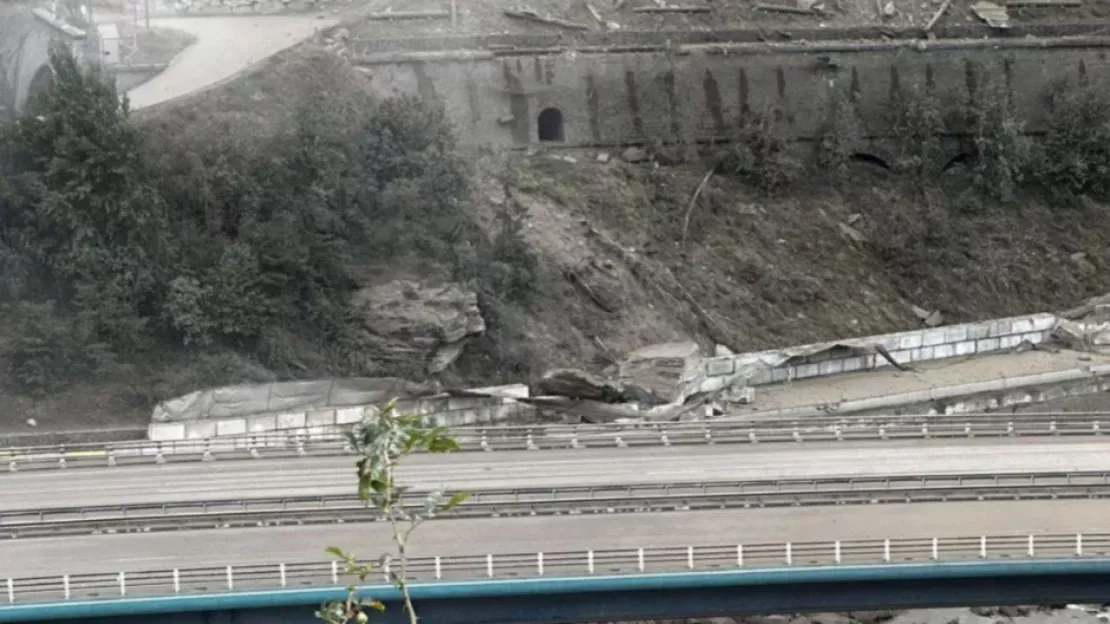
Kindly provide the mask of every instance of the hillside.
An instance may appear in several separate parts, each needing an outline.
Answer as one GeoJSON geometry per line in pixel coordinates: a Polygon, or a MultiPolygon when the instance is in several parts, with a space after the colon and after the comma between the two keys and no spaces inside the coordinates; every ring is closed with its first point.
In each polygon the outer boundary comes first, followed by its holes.
{"type": "MultiPolygon", "coordinates": [[[[925,180],[909,172],[899,174],[867,162],[847,161],[839,174],[809,172],[771,190],[719,164],[728,154],[718,151],[633,153],[582,151],[466,155],[463,194],[432,219],[392,211],[373,224],[376,239],[349,258],[350,288],[364,292],[402,279],[436,288],[448,284],[475,293],[485,329],[470,339],[455,362],[434,377],[448,385],[523,381],[559,365],[601,371],[632,349],[663,341],[693,337],[709,352],[719,343],[735,350],[750,350],[911,328],[937,310],[945,323],[1055,309],[1110,289],[1107,205],[1084,196],[1066,204],[1029,192],[1005,203],[973,190],[976,172],[961,165],[925,180]],[[411,240],[420,252],[402,246],[386,254],[380,245],[411,240]]],[[[159,346],[120,353],[95,373],[32,396],[8,379],[0,389],[0,428],[27,431],[26,418],[35,418],[37,430],[144,424],[153,402],[206,385],[362,373],[424,377],[426,369],[392,357],[399,351],[391,336],[363,336],[354,352],[339,353],[316,327],[287,320],[260,341],[219,339],[200,346],[162,337],[159,346]]],[[[280,55],[242,79],[181,102],[144,111],[134,119],[142,131],[186,154],[251,154],[268,163],[267,140],[296,135],[306,110],[314,112],[322,138],[348,136],[346,124],[375,115],[366,76],[319,48],[303,46],[280,55]]],[[[184,177],[183,158],[166,149],[165,170],[184,177]]],[[[2,350],[11,370],[10,345],[21,325],[7,322],[2,350]]],[[[309,193],[335,193],[328,178],[315,182],[309,193]]],[[[423,204],[402,198],[400,205],[423,211],[423,204]]]]}

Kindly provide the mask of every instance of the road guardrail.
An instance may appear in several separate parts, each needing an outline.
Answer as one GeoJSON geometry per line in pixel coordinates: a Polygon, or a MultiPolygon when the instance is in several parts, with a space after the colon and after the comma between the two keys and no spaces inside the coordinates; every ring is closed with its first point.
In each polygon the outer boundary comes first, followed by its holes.
{"type": "MultiPolygon", "coordinates": [[[[410,582],[434,582],[438,580],[506,579],[526,577],[571,576],[718,570],[722,569],[918,563],[1002,559],[1106,558],[1110,553],[1110,533],[1081,533],[1077,534],[1022,534],[744,544],[705,546],[651,547],[628,549],[522,553],[495,553],[409,559],[407,567],[410,582]]],[[[0,614],[5,599],[10,605],[137,596],[158,596],[188,593],[219,593],[246,590],[269,590],[310,586],[341,586],[355,581],[345,575],[339,563],[322,561],[257,564],[231,564],[219,567],[141,570],[124,570],[108,574],[78,574],[44,577],[0,579],[0,614]]]]}
{"type": "MultiPolygon", "coordinates": [[[[949,438],[1101,435],[1110,422],[1110,412],[1090,413],[1035,413],[911,416],[834,416],[798,419],[709,420],[668,423],[558,425],[458,428],[450,430],[464,451],[507,451],[708,444],[748,444],[790,442],[823,442],[949,438]]],[[[103,466],[209,460],[341,455],[350,451],[341,429],[334,427],[293,430],[280,434],[261,434],[166,442],[128,442],[0,449],[0,467],[6,463],[9,470],[103,466]]]]}
{"type": "MultiPolygon", "coordinates": [[[[603,513],[626,513],[764,507],[1008,500],[1099,498],[1110,497],[1110,472],[1048,472],[1040,473],[955,474],[743,481],[693,482],[475,490],[466,502],[444,514],[442,518],[521,516],[603,513]]],[[[380,520],[380,514],[353,495],[238,499],[0,511],[0,537],[24,538],[82,534],[138,532],[216,528],[318,524],[380,520]]],[[[405,492],[401,504],[419,510],[427,492],[405,492]]]]}

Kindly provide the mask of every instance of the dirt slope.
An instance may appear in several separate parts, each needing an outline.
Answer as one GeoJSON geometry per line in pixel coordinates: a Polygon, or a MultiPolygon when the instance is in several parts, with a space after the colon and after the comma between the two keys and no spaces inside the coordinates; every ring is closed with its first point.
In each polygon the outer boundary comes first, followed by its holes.
{"type": "Polygon", "coordinates": [[[591,153],[575,155],[573,163],[543,153],[512,162],[512,196],[529,210],[528,237],[545,256],[550,273],[559,277],[574,268],[589,288],[576,287],[565,280],[548,297],[539,318],[557,352],[568,362],[601,351],[593,336],[618,353],[640,346],[648,339],[683,335],[698,338],[703,344],[724,343],[734,349],[749,350],[912,328],[922,323],[912,306],[941,310],[947,323],[1053,309],[1110,287],[1110,280],[1100,269],[1107,259],[1106,207],[1094,205],[1062,210],[1034,201],[1014,206],[992,206],[958,195],[965,182],[959,172],[946,174],[926,201],[895,174],[864,164],[855,165],[850,183],[797,185],[775,196],[763,195],[726,176],[711,177],[685,225],[691,197],[707,169],[701,163],[658,167],[652,164],[599,163],[591,153]],[[643,266],[633,272],[628,255],[601,241],[607,238],[632,251],[643,266]]]}

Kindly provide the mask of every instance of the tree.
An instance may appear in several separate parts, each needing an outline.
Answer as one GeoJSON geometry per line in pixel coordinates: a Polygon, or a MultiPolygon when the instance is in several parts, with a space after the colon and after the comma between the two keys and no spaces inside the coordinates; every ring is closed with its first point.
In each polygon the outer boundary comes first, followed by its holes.
{"type": "MultiPolygon", "coordinates": [[[[440,490],[428,494],[419,509],[408,509],[401,498],[407,489],[396,484],[396,471],[401,461],[410,454],[420,451],[442,453],[458,450],[459,446],[442,427],[424,429],[419,414],[396,414],[396,399],[376,411],[368,409],[363,419],[346,438],[360,458],[357,462],[358,490],[360,500],[377,509],[390,523],[395,552],[382,554],[376,564],[377,568],[385,572],[390,582],[401,592],[410,623],[417,624],[418,620],[408,587],[408,548],[413,534],[418,527],[438,514],[453,508],[468,498],[468,493],[460,492],[448,497],[440,490]]],[[[368,609],[384,611],[385,606],[377,600],[361,597],[356,586],[350,585],[346,600],[326,603],[316,613],[317,617],[329,624],[366,623],[369,619],[368,609]]],[[[334,546],[326,550],[345,564],[346,572],[364,582],[375,570],[375,564],[360,563],[354,555],[334,546]]]]}

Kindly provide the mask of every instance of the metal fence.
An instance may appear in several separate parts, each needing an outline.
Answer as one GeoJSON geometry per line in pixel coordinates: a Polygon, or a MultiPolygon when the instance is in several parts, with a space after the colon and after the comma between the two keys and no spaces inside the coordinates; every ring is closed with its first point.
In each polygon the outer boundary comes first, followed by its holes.
{"type": "MultiPolygon", "coordinates": [[[[799,419],[739,420],[713,420],[667,423],[462,427],[450,429],[464,451],[494,451],[714,444],[752,444],[778,442],[828,442],[874,440],[1101,435],[1110,421],[1110,414],[1103,412],[1083,413],[1040,413],[907,416],[818,417],[799,419]]],[[[272,433],[165,442],[136,441],[13,448],[0,450],[0,465],[6,462],[9,469],[96,466],[255,457],[332,456],[350,452],[343,438],[344,426],[327,426],[272,433]]]]}
{"type": "MultiPolygon", "coordinates": [[[[441,515],[445,518],[556,515],[575,513],[634,513],[736,508],[927,502],[1100,498],[1110,496],[1110,472],[1047,472],[1043,473],[954,474],[908,476],[661,483],[533,488],[502,488],[471,491],[469,500],[441,515]]],[[[352,495],[281,497],[14,510],[0,512],[0,537],[32,537],[89,534],[104,532],[141,532],[213,528],[337,523],[379,520],[381,514],[352,495]]],[[[403,493],[402,506],[421,509],[427,492],[403,493]]]]}
{"type": "MultiPolygon", "coordinates": [[[[407,567],[410,582],[431,582],[442,580],[507,579],[525,577],[603,575],[777,567],[894,564],[986,560],[1106,557],[1110,554],[1110,533],[1005,535],[771,543],[523,553],[494,553],[459,556],[414,558],[407,567]]],[[[7,600],[11,604],[79,599],[223,592],[315,586],[336,586],[352,582],[338,562],[293,562],[273,564],[129,571],[107,574],[77,574],[61,576],[5,579],[7,600]]],[[[385,567],[383,577],[391,571],[385,567]]]]}

